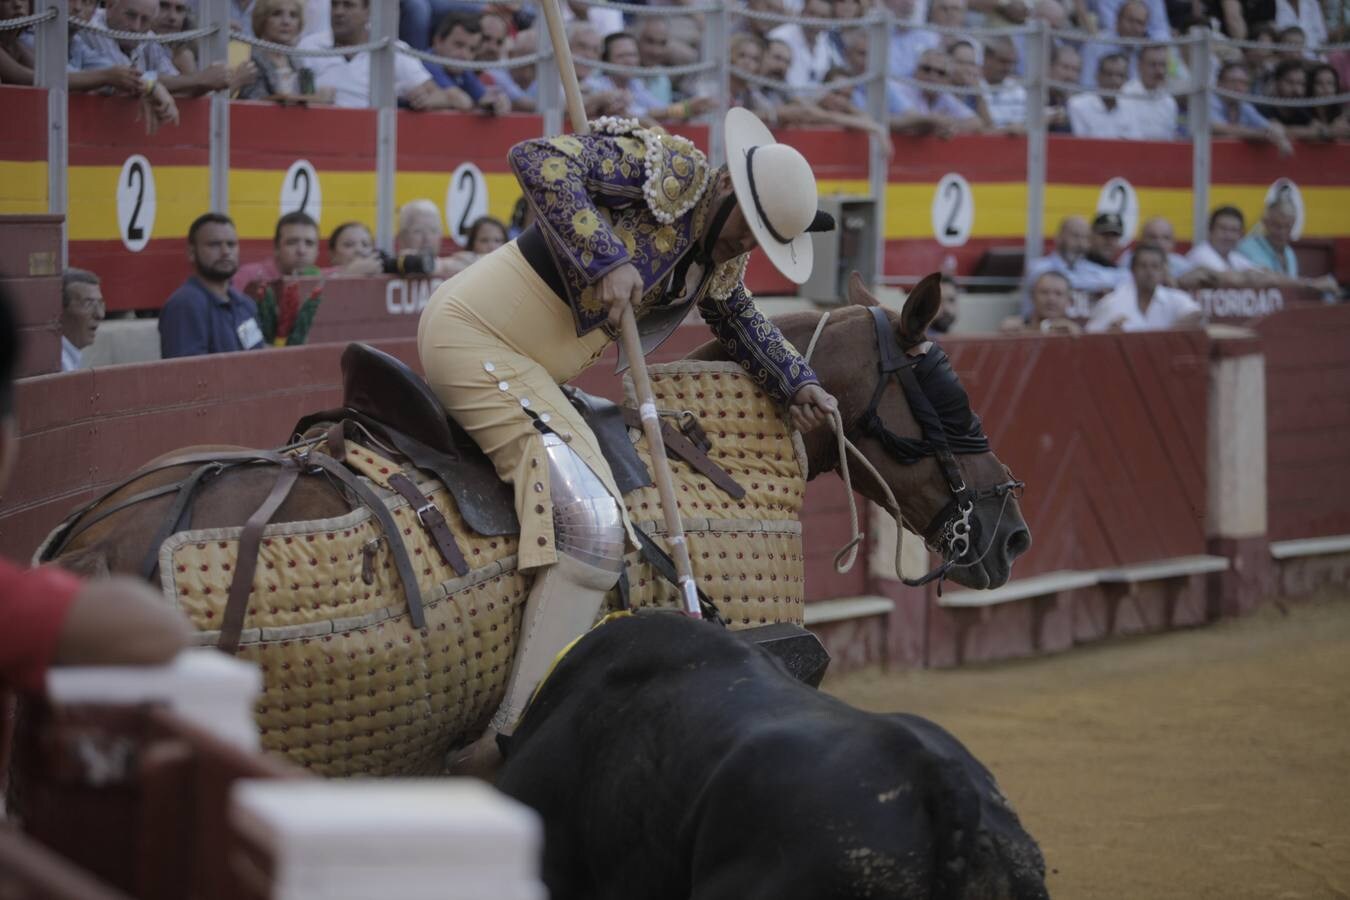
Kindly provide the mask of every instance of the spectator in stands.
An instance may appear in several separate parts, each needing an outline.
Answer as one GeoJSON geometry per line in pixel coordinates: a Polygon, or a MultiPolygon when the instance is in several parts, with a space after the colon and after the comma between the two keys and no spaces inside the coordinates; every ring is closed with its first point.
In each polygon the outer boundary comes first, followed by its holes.
{"type": "MultiPolygon", "coordinates": [[[[1293,149],[1281,123],[1268,121],[1248,102],[1221,96],[1213,92],[1210,99],[1210,115],[1212,132],[1216,136],[1268,141],[1274,144],[1283,156],[1292,155],[1293,149]]],[[[1236,93],[1249,93],[1251,89],[1251,76],[1242,62],[1231,61],[1223,64],[1219,71],[1217,82],[1219,88],[1236,93]]]]}
{"type": "MultiPolygon", "coordinates": [[[[591,91],[598,94],[619,93],[627,96],[627,106],[622,114],[640,118],[687,121],[712,109],[717,103],[710,97],[697,97],[675,103],[663,104],[650,92],[641,78],[625,74],[595,72],[588,79],[591,91]]],[[[637,40],[631,33],[620,31],[609,35],[603,39],[602,61],[619,66],[635,68],[641,63],[637,40]]]]}
{"type": "MultiPolygon", "coordinates": [[[[1165,217],[1155,216],[1144,222],[1140,230],[1139,243],[1157,245],[1167,255],[1167,270],[1163,283],[1168,286],[1191,290],[1216,286],[1218,281],[1216,272],[1197,265],[1175,251],[1175,237],[1173,225],[1165,217]]],[[[1131,266],[1133,251],[1127,251],[1119,262],[1119,267],[1128,270],[1131,266]]]]}
{"type": "Polygon", "coordinates": [[[1032,308],[1030,286],[1036,283],[1042,273],[1049,271],[1059,271],[1067,277],[1073,290],[1089,294],[1096,294],[1112,290],[1122,282],[1129,274],[1113,266],[1101,266],[1088,260],[1086,256],[1091,241],[1090,230],[1086,219],[1080,216],[1069,216],[1062,220],[1056,236],[1054,253],[1026,265],[1021,313],[1025,316],[1030,315],[1032,308]]]}
{"type": "Polygon", "coordinates": [[[1243,236],[1245,218],[1240,210],[1233,206],[1225,205],[1217,208],[1211,213],[1208,225],[1208,239],[1193,246],[1186,258],[1190,263],[1218,273],[1221,286],[1232,287],[1255,286],[1256,282],[1248,275],[1256,268],[1246,257],[1235,251],[1243,236]]]}
{"type": "Polygon", "coordinates": [[[396,252],[401,253],[407,252],[428,253],[439,256],[443,236],[441,214],[434,202],[424,197],[407,202],[399,211],[399,228],[395,236],[396,252]]]}
{"type": "Polygon", "coordinates": [[[253,300],[233,288],[230,283],[238,268],[238,237],[233,221],[223,214],[211,212],[198,217],[190,226],[187,238],[188,254],[195,273],[169,297],[159,315],[161,354],[164,359],[205,354],[260,349],[266,344],[257,320],[257,307],[253,300]]]}
{"type": "MultiPolygon", "coordinates": [[[[927,51],[944,46],[948,38],[932,31],[919,28],[897,28],[891,39],[891,50],[889,59],[890,77],[905,78],[915,77],[923,56],[927,51]]],[[[964,26],[967,10],[966,0],[931,0],[928,7],[929,23],[940,27],[959,28],[964,26]]]]}
{"type": "MultiPolygon", "coordinates": [[[[657,16],[644,16],[636,34],[638,47],[639,63],[643,68],[656,68],[670,65],[670,26],[664,18],[657,16]]],[[[668,75],[662,74],[645,77],[641,81],[649,95],[662,105],[670,105],[674,98],[674,85],[668,75]]]]}
{"type": "MultiPolygon", "coordinates": [[[[866,29],[850,29],[845,36],[844,45],[844,54],[847,64],[847,70],[844,74],[850,77],[859,77],[868,73],[868,50],[870,35],[866,29]]],[[[900,114],[904,106],[904,102],[900,94],[898,82],[886,78],[883,82],[886,94],[885,112],[887,118],[900,114]]],[[[869,110],[868,94],[869,84],[859,84],[854,87],[850,98],[852,105],[860,112],[869,110]]]]}
{"type": "Polygon", "coordinates": [[[918,89],[906,83],[899,84],[899,93],[903,103],[903,112],[891,119],[890,126],[894,131],[916,135],[932,134],[942,138],[948,138],[958,133],[979,130],[979,120],[970,109],[940,88],[952,82],[953,67],[950,57],[942,51],[934,49],[922,53],[916,73],[916,80],[934,85],[934,89],[918,89]]]}
{"type": "MultiPolygon", "coordinates": [[[[947,45],[946,51],[952,62],[952,85],[976,91],[980,88],[983,76],[978,53],[972,40],[962,38],[953,41],[947,45]]],[[[979,98],[978,94],[952,94],[955,98],[978,113],[979,98]]]]}
{"type": "MultiPolygon", "coordinates": [[[[1305,100],[1308,94],[1308,72],[1302,59],[1284,59],[1275,66],[1273,85],[1273,96],[1282,100],[1305,100]]],[[[1267,118],[1281,123],[1289,136],[1300,138],[1316,137],[1316,129],[1312,122],[1312,113],[1308,107],[1279,106],[1266,105],[1260,111],[1267,118]]]]}
{"type": "MultiPolygon", "coordinates": [[[[505,114],[511,110],[511,102],[506,92],[498,87],[487,88],[474,71],[426,62],[425,67],[438,89],[416,107],[423,110],[444,109],[460,111],[479,110],[493,114],[505,114]]],[[[482,37],[479,14],[467,12],[450,12],[437,25],[433,38],[433,50],[437,55],[463,63],[475,62],[482,37]]]]}
{"type": "MultiPolygon", "coordinates": [[[[1068,84],[1079,84],[1082,75],[1083,65],[1081,53],[1071,44],[1057,44],[1053,46],[1049,76],[1053,80],[1068,84]]],[[[1072,130],[1067,107],[1072,96],[1065,90],[1051,86],[1047,90],[1047,103],[1045,109],[1045,114],[1048,130],[1053,133],[1068,133],[1072,130]]]]}
{"type": "Polygon", "coordinates": [[[598,40],[625,27],[623,11],[590,4],[584,0],[566,0],[562,9],[565,21],[588,23],[595,28],[598,40]]]}
{"type": "MultiPolygon", "coordinates": [[[[349,55],[310,58],[309,63],[314,72],[317,88],[331,88],[334,93],[334,103],[341,108],[362,108],[370,106],[370,56],[368,50],[349,55]]],[[[330,31],[307,34],[298,42],[299,49],[332,49],[361,45],[369,40],[369,0],[330,0],[330,31]]],[[[417,110],[423,108],[439,94],[439,88],[419,61],[405,54],[394,53],[394,76],[396,96],[417,110]]]]}
{"type": "Polygon", "coordinates": [[[1140,49],[1138,56],[1138,78],[1127,82],[1121,90],[1126,96],[1121,99],[1121,105],[1126,108],[1126,113],[1133,121],[1134,137],[1146,140],[1175,140],[1179,133],[1179,114],[1177,101],[1166,89],[1168,66],[1167,47],[1159,45],[1152,45],[1140,49]]]}
{"type": "MultiPolygon", "coordinates": [[[[147,109],[147,121],[157,124],[166,121],[176,124],[178,117],[176,104],[163,86],[157,84],[151,94],[147,95],[141,72],[131,65],[111,65],[103,68],[67,69],[67,86],[70,91],[100,91],[144,98],[147,109]]],[[[0,32],[0,84],[34,85],[34,58],[32,43],[25,43],[24,36],[32,34],[31,29],[21,32],[0,32]]],[[[72,0],[69,10],[68,50],[72,57],[80,30],[75,21],[89,21],[98,9],[96,0],[72,0]]],[[[28,0],[1,0],[9,5],[8,11],[0,7],[0,17],[13,18],[27,14],[28,0]]]]}
{"type": "Polygon", "coordinates": [[[1275,0],[1275,12],[1274,25],[1280,32],[1280,43],[1293,43],[1285,37],[1290,29],[1297,28],[1303,33],[1303,43],[1312,48],[1318,48],[1327,42],[1328,33],[1320,3],[1316,0],[1275,0]]]}
{"type": "MultiPolygon", "coordinates": [[[[332,86],[320,88],[316,85],[315,71],[286,53],[253,47],[251,58],[258,71],[258,77],[239,92],[240,99],[256,100],[271,99],[301,102],[332,103],[336,92],[332,86]]],[[[252,29],[260,39],[288,46],[296,46],[304,29],[304,7],[300,0],[257,0],[252,13],[252,29]]]]}
{"type": "Polygon", "coordinates": [[[847,86],[830,89],[833,84],[848,78],[850,73],[842,69],[833,69],[827,75],[825,86],[828,90],[815,102],[801,100],[779,110],[779,119],[783,124],[798,125],[825,125],[863,131],[874,134],[880,139],[888,159],[894,154],[889,126],[868,116],[865,107],[859,107],[853,102],[854,88],[847,86]]]}
{"type": "Polygon", "coordinates": [[[568,28],[568,42],[573,54],[576,73],[582,93],[585,112],[592,118],[603,115],[625,115],[631,99],[626,92],[614,89],[596,89],[595,77],[602,74],[584,62],[599,60],[601,56],[602,38],[595,26],[584,20],[571,23],[568,28]]]}
{"type": "Polygon", "coordinates": [[[67,268],[63,274],[62,285],[62,310],[60,318],[61,342],[61,371],[71,371],[83,367],[82,351],[93,344],[99,326],[106,314],[100,279],[93,272],[76,268],[67,268]]]}
{"type": "Polygon", "coordinates": [[[1123,7],[1132,2],[1141,2],[1144,7],[1141,18],[1137,12],[1130,15],[1141,19],[1139,29],[1132,28],[1128,33],[1117,28],[1117,34],[1131,37],[1148,38],[1161,42],[1170,40],[1172,36],[1164,0],[1091,0],[1098,23],[1115,23],[1119,25],[1123,7]]]}
{"type": "Polygon", "coordinates": [[[282,277],[319,274],[317,263],[319,240],[319,229],[314,219],[302,211],[295,211],[279,217],[274,230],[273,256],[266,260],[245,264],[239,267],[232,279],[233,288],[246,293],[250,286],[257,282],[269,283],[282,277]]]}
{"type": "MultiPolygon", "coordinates": [[[[771,39],[766,42],[760,66],[760,77],[778,82],[786,82],[787,74],[791,67],[793,56],[791,47],[783,40],[771,39]]],[[[760,89],[766,98],[779,105],[790,103],[794,98],[782,90],[771,87],[764,87],[760,89]]]]}
{"type": "Polygon", "coordinates": [[[489,216],[483,216],[476,220],[470,227],[465,240],[465,249],[454,254],[443,268],[438,268],[438,275],[450,276],[457,273],[504,244],[508,240],[506,226],[498,220],[489,216]]]}
{"type": "MultiPolygon", "coordinates": [[[[257,69],[247,61],[233,68],[218,63],[192,73],[180,73],[164,45],[151,41],[121,41],[81,28],[70,49],[69,67],[75,70],[94,70],[117,66],[127,66],[140,70],[148,94],[158,82],[171,94],[195,95],[218,90],[233,90],[253,80],[257,69]]],[[[152,27],[159,13],[158,0],[109,0],[106,9],[95,12],[90,22],[103,28],[152,35],[152,27]]]]}
{"type": "Polygon", "coordinates": [[[756,34],[746,31],[733,36],[730,43],[729,101],[731,106],[741,106],[750,110],[770,125],[778,125],[777,114],[779,102],[771,98],[760,88],[741,77],[738,72],[754,75],[761,74],[761,65],[765,52],[766,42],[756,34]]]}
{"type": "Polygon", "coordinates": [[[1278,197],[1267,205],[1260,224],[1236,246],[1236,254],[1244,257],[1263,273],[1271,273],[1267,283],[1284,288],[1307,288],[1336,294],[1340,288],[1330,274],[1319,278],[1300,278],[1297,257],[1291,245],[1292,233],[1297,217],[1297,211],[1292,202],[1285,198],[1278,197]]]}
{"type": "MultiPolygon", "coordinates": [[[[1341,103],[1330,102],[1309,109],[1313,127],[1321,131],[1325,137],[1333,139],[1350,139],[1350,117],[1347,117],[1345,105],[1341,103]]],[[[1340,76],[1336,68],[1328,64],[1318,64],[1310,69],[1308,98],[1315,99],[1338,96],[1341,92],[1341,83],[1340,76]]]]}
{"type": "Polygon", "coordinates": [[[1162,330],[1176,328],[1200,327],[1203,323],[1203,314],[1199,304],[1186,293],[1162,284],[1168,265],[1165,252],[1154,244],[1140,244],[1135,250],[1129,271],[1130,277],[1098,302],[1086,326],[1087,332],[1162,330]]]}
{"type": "Polygon", "coordinates": [[[1044,333],[1081,334],[1082,328],[1066,316],[1071,300],[1071,289],[1068,277],[1062,272],[1055,270],[1045,270],[1030,284],[1031,310],[1024,316],[1015,316],[1004,320],[999,327],[1002,332],[1019,332],[1032,331],[1044,333]]]}
{"type": "MultiPolygon", "coordinates": [[[[1083,76],[1085,85],[1089,84],[1088,79],[1096,76],[1101,58],[1107,55],[1119,55],[1125,59],[1127,68],[1127,79],[1137,76],[1137,45],[1110,43],[1111,31],[1100,33],[1100,40],[1086,43],[1083,49],[1083,76]]],[[[1119,6],[1116,19],[1106,21],[1115,23],[1114,36],[1132,39],[1143,39],[1149,36],[1150,6],[1143,0],[1127,0],[1119,6]]]]}
{"type": "MultiPolygon", "coordinates": [[[[191,30],[196,27],[192,9],[186,0],[159,0],[159,13],[153,25],[156,33],[166,35],[191,30]]],[[[169,51],[174,64],[180,73],[193,73],[199,68],[196,41],[183,41],[165,45],[169,51]]]]}
{"type": "Polygon", "coordinates": [[[373,275],[383,272],[382,260],[376,251],[373,236],[368,228],[362,223],[353,221],[341,224],[333,231],[328,242],[330,266],[348,274],[373,275]]]}
{"type": "MultiPolygon", "coordinates": [[[[787,83],[795,87],[803,87],[822,84],[829,71],[844,64],[842,58],[838,52],[827,28],[793,22],[779,25],[770,32],[770,37],[784,42],[791,48],[793,61],[786,78],[787,83]]],[[[823,19],[832,18],[833,10],[830,0],[805,0],[801,9],[801,15],[808,18],[823,19]]]]}
{"type": "Polygon", "coordinates": [[[1016,132],[1024,131],[1027,107],[1027,92],[1021,82],[1014,76],[1019,60],[1017,49],[1011,38],[1003,35],[986,39],[984,46],[982,77],[980,85],[979,110],[981,118],[987,126],[997,129],[1016,132]]]}
{"type": "Polygon", "coordinates": [[[1243,59],[1247,64],[1252,77],[1252,94],[1269,95],[1272,91],[1274,83],[1274,71],[1278,58],[1273,48],[1277,38],[1274,26],[1268,23],[1254,27],[1252,37],[1253,44],[1242,49],[1243,59]]]}
{"type": "Polygon", "coordinates": [[[1087,251],[1085,257],[1087,261],[1106,268],[1114,268],[1120,252],[1121,240],[1123,236],[1123,222],[1118,214],[1111,212],[1101,212],[1095,216],[1092,223],[1087,251]]]}
{"type": "Polygon", "coordinates": [[[947,334],[956,323],[958,315],[958,308],[959,290],[956,280],[950,275],[943,273],[940,279],[940,305],[938,313],[929,326],[927,336],[931,339],[938,339],[942,336],[947,334]]]}
{"type": "MultiPolygon", "coordinates": [[[[1067,108],[1072,132],[1075,136],[1106,139],[1133,138],[1138,136],[1138,129],[1127,108],[1118,97],[1088,92],[1083,92],[1070,97],[1067,108]]],[[[1119,92],[1127,81],[1128,63],[1122,54],[1109,54],[1098,58],[1096,77],[1098,90],[1119,92]]]]}
{"type": "MultiPolygon", "coordinates": [[[[0,709],[6,705],[4,693],[12,689],[39,696],[45,693],[47,672],[52,666],[155,665],[168,662],[187,646],[191,629],[181,615],[156,591],[142,581],[124,577],[83,580],[55,565],[27,569],[5,560],[0,562],[0,678],[0,709]]],[[[14,374],[21,351],[16,319],[8,299],[0,293],[0,494],[6,490],[21,448],[14,402],[14,374]]]]}
{"type": "MultiPolygon", "coordinates": [[[[507,68],[493,69],[489,74],[494,85],[503,91],[510,99],[512,111],[529,113],[536,112],[537,106],[536,65],[523,65],[507,68]]],[[[509,40],[507,47],[507,59],[515,60],[535,54],[538,48],[536,30],[530,29],[520,31],[509,40]]]]}
{"type": "Polygon", "coordinates": [[[480,40],[475,59],[484,62],[498,62],[505,57],[507,43],[511,36],[511,25],[501,11],[494,9],[485,9],[479,16],[479,26],[480,40]]]}
{"type": "Polygon", "coordinates": [[[399,38],[411,47],[424,51],[430,50],[433,32],[437,24],[448,14],[462,4],[458,4],[451,0],[399,0],[399,38]]]}
{"type": "Polygon", "coordinates": [[[1279,29],[1277,33],[1275,55],[1278,60],[1286,60],[1305,61],[1307,54],[1307,35],[1303,28],[1296,25],[1279,29]]]}

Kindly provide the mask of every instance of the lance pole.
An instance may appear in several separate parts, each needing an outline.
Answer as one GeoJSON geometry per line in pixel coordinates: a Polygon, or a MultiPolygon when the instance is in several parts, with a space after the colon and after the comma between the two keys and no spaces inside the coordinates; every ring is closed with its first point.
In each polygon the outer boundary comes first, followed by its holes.
{"type": "MultiPolygon", "coordinates": [[[[702,616],[689,553],[674,489],[672,475],[661,432],[661,423],[646,365],[633,307],[629,302],[624,309],[621,322],[621,337],[639,404],[639,412],[651,457],[652,474],[658,490],[667,533],[667,541],[676,566],[683,612],[692,617],[702,616]]],[[[565,33],[559,0],[543,0],[542,6],[559,71],[570,121],[574,132],[581,135],[589,134],[589,124],[585,113],[571,52],[565,33]]]]}

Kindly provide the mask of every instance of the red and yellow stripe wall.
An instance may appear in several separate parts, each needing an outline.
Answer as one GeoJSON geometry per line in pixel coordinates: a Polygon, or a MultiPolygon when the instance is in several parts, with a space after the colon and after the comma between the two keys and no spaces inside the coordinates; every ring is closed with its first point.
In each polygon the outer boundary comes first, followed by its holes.
{"type": "MultiPolygon", "coordinates": [[[[70,263],[100,273],[111,309],[157,308],[188,274],[184,240],[189,223],[209,205],[209,106],[205,98],[180,102],[181,123],[148,135],[133,101],[72,94],[68,170],[70,263]],[[141,183],[128,167],[138,155],[154,175],[153,219],[141,183]],[[125,238],[133,214],[144,245],[133,252],[125,238]]],[[[959,273],[971,273],[986,249],[1022,246],[1027,204],[1026,141],[1020,137],[974,136],[950,140],[897,138],[886,191],[886,273],[916,275],[954,262],[959,273]]],[[[376,213],[376,113],[366,110],[283,108],[268,104],[233,103],[230,127],[230,213],[238,224],[244,261],[266,258],[285,191],[316,190],[321,230],[325,236],[340,222],[357,219],[374,229],[376,213]],[[317,180],[296,176],[295,166],[307,163],[317,180]]],[[[1098,142],[1056,136],[1050,139],[1043,228],[1048,240],[1063,215],[1097,211],[1107,181],[1123,177],[1133,189],[1140,219],[1166,214],[1183,244],[1191,239],[1191,145],[1184,143],[1098,142]]],[[[395,204],[426,196],[446,209],[452,173],[465,162],[481,171],[487,213],[506,220],[519,194],[505,157],[513,143],[543,132],[537,116],[426,115],[400,111],[395,204]]],[[[1283,160],[1268,146],[1220,140],[1213,147],[1211,204],[1233,203],[1255,222],[1270,184],[1285,177],[1298,184],[1306,211],[1302,238],[1332,241],[1342,282],[1350,276],[1350,144],[1299,144],[1295,156],[1283,160]]],[[[0,102],[0,215],[46,212],[46,93],[33,88],[2,87],[0,102]]],[[[812,163],[822,194],[867,195],[867,137],[854,131],[796,130],[777,135],[799,147],[812,163]]],[[[760,260],[751,266],[752,287],[763,293],[791,288],[760,260]]],[[[696,127],[688,135],[706,149],[707,128],[696,127]]]]}

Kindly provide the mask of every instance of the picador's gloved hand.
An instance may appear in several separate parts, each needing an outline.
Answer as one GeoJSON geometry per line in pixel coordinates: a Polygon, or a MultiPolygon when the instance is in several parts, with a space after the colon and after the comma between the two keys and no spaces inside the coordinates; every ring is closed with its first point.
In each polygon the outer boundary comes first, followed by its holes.
{"type": "Polygon", "coordinates": [[[793,397],[790,409],[790,415],[794,426],[801,432],[807,432],[830,421],[831,413],[838,408],[836,399],[817,384],[808,384],[801,387],[793,397]]]}

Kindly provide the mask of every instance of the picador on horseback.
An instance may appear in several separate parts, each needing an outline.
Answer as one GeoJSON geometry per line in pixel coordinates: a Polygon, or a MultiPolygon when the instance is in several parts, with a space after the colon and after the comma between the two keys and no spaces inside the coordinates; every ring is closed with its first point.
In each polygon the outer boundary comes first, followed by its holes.
{"type": "Polygon", "coordinates": [[[417,343],[427,379],[446,408],[491,459],[500,477],[513,485],[520,532],[518,567],[535,572],[506,695],[487,732],[458,759],[459,771],[484,771],[498,757],[496,735],[511,735],[536,686],[559,651],[594,622],[606,594],[618,581],[625,552],[639,543],[597,439],[558,387],[591,365],[615,338],[622,311],[632,304],[646,352],[661,344],[695,305],[727,351],[775,400],[788,407],[795,426],[805,432],[826,422],[837,404],[793,346],[756,309],[743,280],[749,253],[757,244],[779,271],[797,284],[805,281],[813,265],[809,232],[834,227],[828,216],[818,212],[815,180],[808,163],[796,149],[775,142],[769,130],[750,112],[734,107],[725,118],[728,165],[716,171],[689,141],[627,120],[599,119],[592,134],[529,140],[511,149],[510,162],[538,221],[518,237],[440,286],[423,312],[417,343]]]}

